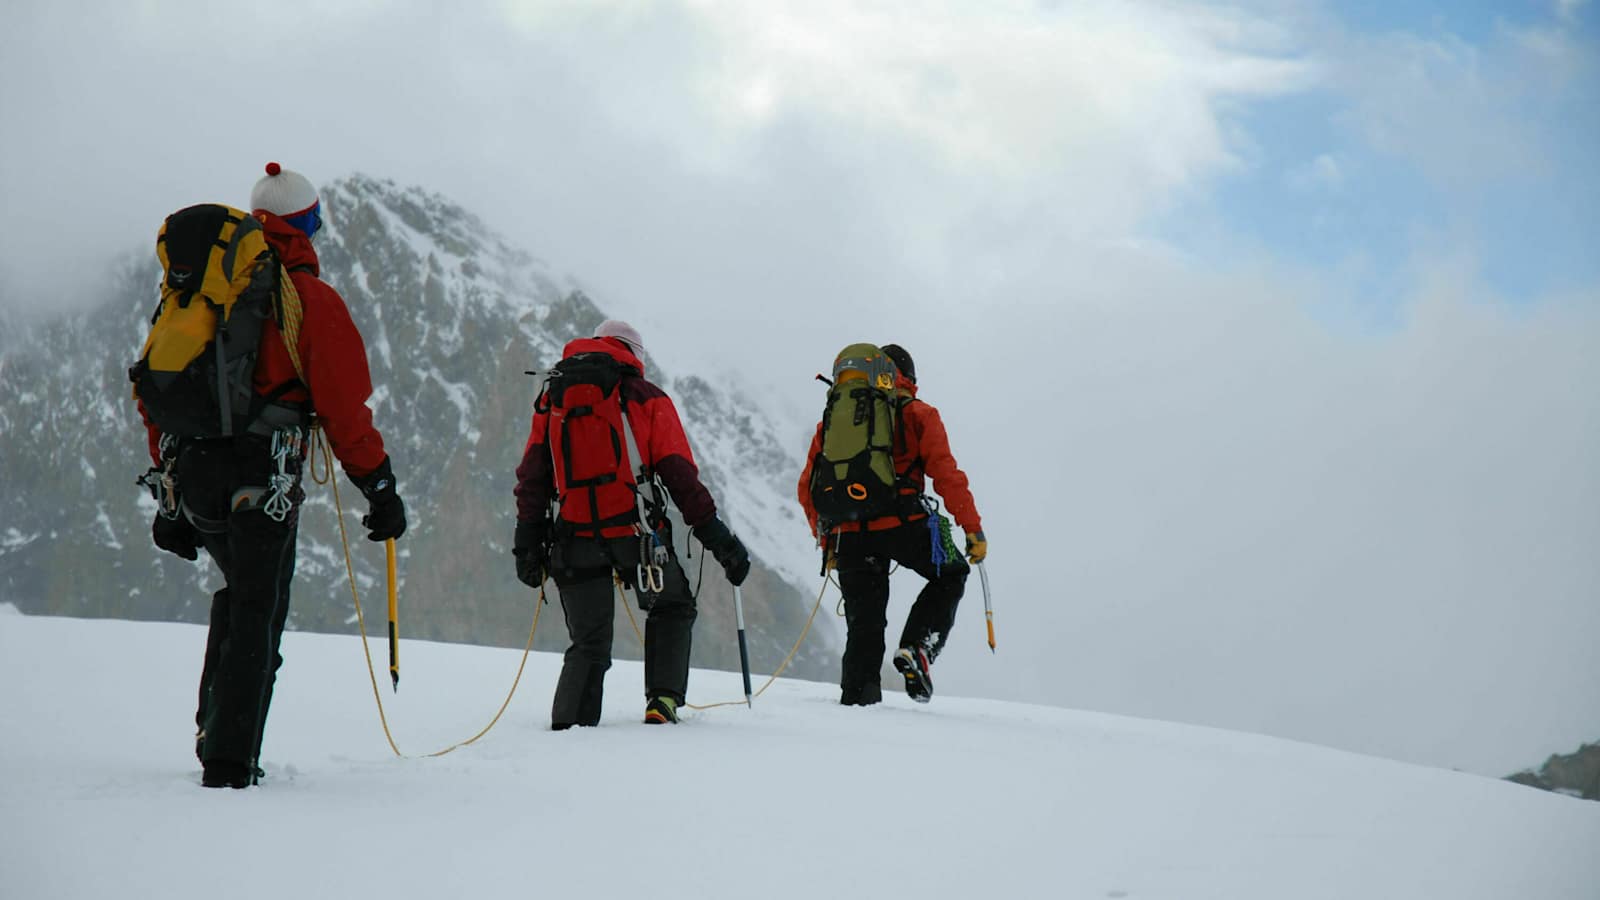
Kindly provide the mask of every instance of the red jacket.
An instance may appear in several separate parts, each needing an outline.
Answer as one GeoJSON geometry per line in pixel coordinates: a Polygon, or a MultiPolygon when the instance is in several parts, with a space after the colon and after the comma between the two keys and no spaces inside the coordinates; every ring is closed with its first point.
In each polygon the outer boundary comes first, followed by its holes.
{"type": "MultiPolygon", "coordinates": [[[[290,402],[310,402],[336,456],[350,477],[363,477],[379,467],[386,455],[382,438],[373,425],[371,411],[365,404],[373,392],[364,342],[339,294],[319,278],[320,264],[309,237],[274,214],[259,211],[254,214],[263,224],[266,238],[288,271],[304,308],[298,345],[309,386],[297,386],[282,395],[290,402]]],[[[269,318],[263,330],[254,381],[257,393],[267,395],[279,387],[298,380],[277,323],[269,318]]],[[[158,467],[160,433],[139,405],[147,429],[151,456],[158,467]]]]}
{"type": "MultiPolygon", "coordinates": [[[[916,398],[917,386],[902,376],[896,380],[897,394],[904,398],[895,442],[894,465],[897,474],[909,482],[900,489],[903,497],[915,497],[925,492],[925,476],[932,478],[934,489],[944,501],[945,508],[963,531],[970,533],[980,531],[982,526],[965,474],[958,466],[950,450],[947,434],[939,413],[933,406],[916,398]]],[[[822,426],[819,422],[798,485],[798,496],[814,536],[818,532],[817,516],[810,494],[813,465],[821,450],[822,426]]],[[[898,515],[887,515],[866,522],[867,530],[876,531],[894,527],[926,516],[914,515],[904,519],[898,515]]],[[[837,526],[833,531],[860,531],[860,523],[850,522],[837,526]]]]}
{"type": "MultiPolygon", "coordinates": [[[[601,351],[642,373],[638,376],[624,375],[620,388],[627,418],[645,465],[658,475],[690,528],[706,523],[716,515],[716,504],[698,477],[698,470],[674,403],[659,387],[642,377],[643,365],[624,343],[614,338],[579,338],[568,343],[563,351],[563,358],[582,352],[601,351]]],[[[517,484],[515,491],[518,521],[533,522],[549,517],[549,506],[556,498],[553,463],[548,442],[550,413],[535,410],[522,460],[516,470],[517,484]]],[[[630,526],[603,529],[603,536],[623,536],[633,532],[630,526]]]]}

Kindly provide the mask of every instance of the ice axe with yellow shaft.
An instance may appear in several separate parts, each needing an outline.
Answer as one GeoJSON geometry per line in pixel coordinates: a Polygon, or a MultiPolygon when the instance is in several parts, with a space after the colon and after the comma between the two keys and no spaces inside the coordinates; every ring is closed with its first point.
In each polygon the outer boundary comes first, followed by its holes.
{"type": "Polygon", "coordinates": [[[397,589],[396,580],[396,547],[394,538],[385,540],[387,572],[389,656],[389,667],[393,689],[397,693],[399,674],[397,589]]]}

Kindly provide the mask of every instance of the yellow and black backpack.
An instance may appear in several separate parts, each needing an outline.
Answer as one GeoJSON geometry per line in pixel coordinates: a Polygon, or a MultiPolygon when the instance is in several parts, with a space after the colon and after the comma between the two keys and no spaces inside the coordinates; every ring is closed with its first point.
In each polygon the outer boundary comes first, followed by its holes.
{"type": "Polygon", "coordinates": [[[280,326],[297,375],[302,369],[297,346],[301,313],[298,293],[266,239],[261,223],[243,211],[219,203],[187,207],[166,218],[157,240],[157,254],[164,268],[160,302],[138,361],[129,371],[133,391],[160,432],[178,437],[213,438],[251,432],[266,433],[280,425],[297,424],[298,411],[254,392],[253,380],[264,325],[269,316],[280,326]]]}

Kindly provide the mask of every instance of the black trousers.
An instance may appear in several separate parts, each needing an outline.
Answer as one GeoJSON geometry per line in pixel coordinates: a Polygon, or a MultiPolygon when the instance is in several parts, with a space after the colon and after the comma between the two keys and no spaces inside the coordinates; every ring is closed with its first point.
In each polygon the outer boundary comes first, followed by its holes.
{"type": "Polygon", "coordinates": [[[180,450],[177,473],[185,507],[200,530],[204,547],[224,576],[225,586],[213,595],[195,719],[202,735],[195,748],[202,761],[223,760],[257,766],[277,670],[282,664],[280,644],[288,612],[295,558],[299,488],[294,489],[295,506],[283,522],[274,521],[260,509],[271,464],[266,441],[249,437],[232,440],[197,442],[180,450]]]}
{"type": "MultiPolygon", "coordinates": [[[[552,550],[551,573],[558,588],[571,643],[566,651],[552,706],[552,725],[596,725],[600,721],[605,673],[611,667],[615,617],[613,571],[637,594],[635,569],[639,556],[639,539],[628,537],[600,541],[581,537],[562,540],[552,550]]],[[[686,699],[693,626],[698,611],[685,573],[675,556],[663,567],[664,591],[647,595],[641,606],[648,604],[644,632],[644,671],[646,699],[665,695],[681,705],[686,699]]]]}
{"type": "Polygon", "coordinates": [[[947,526],[931,531],[929,521],[938,526],[942,520],[922,518],[882,531],[843,532],[837,536],[837,572],[845,609],[847,636],[840,677],[843,702],[874,702],[881,694],[880,673],[884,655],[891,566],[895,562],[928,579],[909,612],[897,647],[923,646],[932,661],[946,644],[970,569],[962,553],[954,546],[947,526]],[[936,566],[934,558],[936,540],[944,559],[936,566]]]}

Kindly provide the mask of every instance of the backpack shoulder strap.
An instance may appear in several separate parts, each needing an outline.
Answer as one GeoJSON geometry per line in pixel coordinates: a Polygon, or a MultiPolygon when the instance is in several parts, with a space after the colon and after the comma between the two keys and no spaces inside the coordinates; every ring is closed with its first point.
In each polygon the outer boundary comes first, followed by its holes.
{"type": "Polygon", "coordinates": [[[652,529],[652,520],[665,516],[665,504],[660,484],[647,460],[639,450],[629,414],[627,397],[623,386],[632,370],[625,368],[623,380],[617,386],[618,399],[629,469],[634,474],[636,502],[638,506],[641,525],[648,530],[652,529]],[[645,501],[644,487],[648,483],[652,496],[650,504],[645,501]],[[651,505],[657,512],[656,516],[651,515],[651,505]]]}

